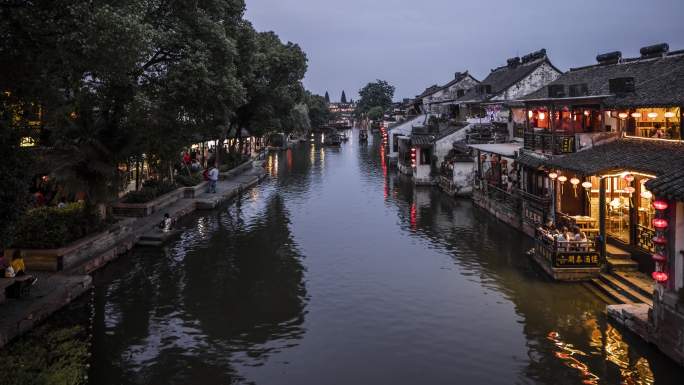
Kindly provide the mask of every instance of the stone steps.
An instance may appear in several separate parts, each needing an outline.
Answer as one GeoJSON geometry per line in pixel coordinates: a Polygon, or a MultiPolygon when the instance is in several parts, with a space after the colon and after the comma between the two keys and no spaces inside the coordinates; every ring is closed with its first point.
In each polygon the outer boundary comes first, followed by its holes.
{"type": "Polygon", "coordinates": [[[652,299],[648,296],[644,296],[639,290],[635,290],[629,283],[626,283],[619,278],[618,279],[615,275],[602,273],[598,279],[603,283],[609,286],[610,288],[619,293],[624,297],[628,298],[632,303],[645,303],[652,307],[652,299]]]}
{"type": "Polygon", "coordinates": [[[607,262],[610,272],[634,272],[638,271],[639,266],[637,262],[628,257],[627,259],[621,258],[607,257],[607,262]]]}
{"type": "Polygon", "coordinates": [[[614,272],[612,275],[619,280],[644,297],[650,299],[652,298],[654,289],[654,284],[652,279],[645,274],[638,272],[614,272]]]}
{"type": "Polygon", "coordinates": [[[610,299],[609,303],[626,304],[631,304],[635,303],[631,299],[617,291],[609,285],[605,283],[599,278],[595,278],[590,281],[594,288],[599,291],[610,299]]]}
{"type": "Polygon", "coordinates": [[[610,244],[606,244],[606,253],[608,257],[616,259],[630,259],[632,255],[628,252],[620,248],[610,244]]]}

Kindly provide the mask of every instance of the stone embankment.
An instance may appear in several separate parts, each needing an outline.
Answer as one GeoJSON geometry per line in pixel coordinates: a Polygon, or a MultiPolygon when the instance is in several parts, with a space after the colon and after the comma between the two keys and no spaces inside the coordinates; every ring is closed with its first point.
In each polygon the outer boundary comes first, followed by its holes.
{"type": "Polygon", "coordinates": [[[73,246],[74,250],[73,255],[68,254],[60,260],[61,265],[49,270],[59,271],[43,271],[36,273],[38,281],[32,288],[29,296],[22,299],[14,299],[0,304],[0,348],[15,338],[25,333],[90,289],[92,285],[92,279],[89,274],[129,251],[144,237],[155,231],[166,213],[176,220],[197,210],[213,209],[254,186],[265,177],[266,173],[260,163],[251,161],[229,172],[222,174],[217,186],[217,192],[212,194],[199,190],[191,194],[179,194],[174,201],[164,205],[163,209],[157,210],[144,217],[122,219],[105,234],[100,234],[96,243],[90,239],[82,241],[84,247],[73,246]]]}

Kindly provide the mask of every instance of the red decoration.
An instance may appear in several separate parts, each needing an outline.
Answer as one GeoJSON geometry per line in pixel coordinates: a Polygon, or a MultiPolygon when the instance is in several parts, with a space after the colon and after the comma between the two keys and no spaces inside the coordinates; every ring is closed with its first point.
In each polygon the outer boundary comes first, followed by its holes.
{"type": "Polygon", "coordinates": [[[661,254],[657,254],[659,253],[652,255],[652,259],[656,262],[659,263],[663,263],[667,262],[667,257],[661,254]]]}
{"type": "Polygon", "coordinates": [[[658,245],[663,245],[667,244],[667,238],[661,235],[659,235],[653,238],[653,242],[658,245]]]}
{"type": "Polygon", "coordinates": [[[659,201],[654,201],[653,204],[654,208],[658,210],[666,210],[669,206],[667,202],[658,200],[659,201]]]}
{"type": "Polygon", "coordinates": [[[653,224],[655,228],[659,230],[666,229],[668,226],[668,222],[666,219],[656,218],[657,219],[653,219],[653,224]]]}
{"type": "Polygon", "coordinates": [[[668,276],[666,273],[662,272],[655,272],[652,274],[652,278],[657,282],[662,284],[663,283],[667,281],[669,277],[668,276]]]}

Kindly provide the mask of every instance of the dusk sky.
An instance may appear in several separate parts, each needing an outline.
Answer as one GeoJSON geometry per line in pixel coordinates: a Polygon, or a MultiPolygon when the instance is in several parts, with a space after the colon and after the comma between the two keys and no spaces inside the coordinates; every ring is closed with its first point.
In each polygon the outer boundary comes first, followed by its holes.
{"type": "Polygon", "coordinates": [[[468,70],[481,81],[492,68],[505,64],[507,58],[546,48],[552,62],[561,70],[594,63],[598,53],[621,49],[624,57],[637,56],[640,47],[662,42],[669,42],[671,50],[684,49],[684,0],[584,0],[562,1],[536,0],[421,0],[247,0],[247,17],[259,31],[274,30],[285,41],[298,42],[308,55],[309,67],[305,85],[314,92],[321,94],[328,90],[333,100],[338,100],[343,88],[349,97],[356,98],[358,90],[370,80],[383,79],[396,86],[395,100],[416,95],[429,85],[447,83],[456,71],[468,70]]]}

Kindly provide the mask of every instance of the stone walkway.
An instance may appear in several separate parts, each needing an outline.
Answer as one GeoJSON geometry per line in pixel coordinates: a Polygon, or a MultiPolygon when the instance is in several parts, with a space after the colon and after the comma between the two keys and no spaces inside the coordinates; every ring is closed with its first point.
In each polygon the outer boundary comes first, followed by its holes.
{"type": "Polygon", "coordinates": [[[212,194],[205,192],[193,199],[181,199],[162,210],[144,218],[123,219],[133,230],[129,236],[114,246],[103,250],[92,250],[91,255],[86,261],[68,271],[55,273],[38,273],[38,282],[32,287],[30,296],[22,299],[10,299],[0,305],[0,348],[15,338],[25,333],[92,287],[92,279],[89,274],[129,251],[143,235],[155,231],[166,213],[176,220],[197,210],[210,210],[231,199],[253,186],[267,175],[259,163],[238,175],[231,175],[217,183],[217,192],[212,194]]]}

